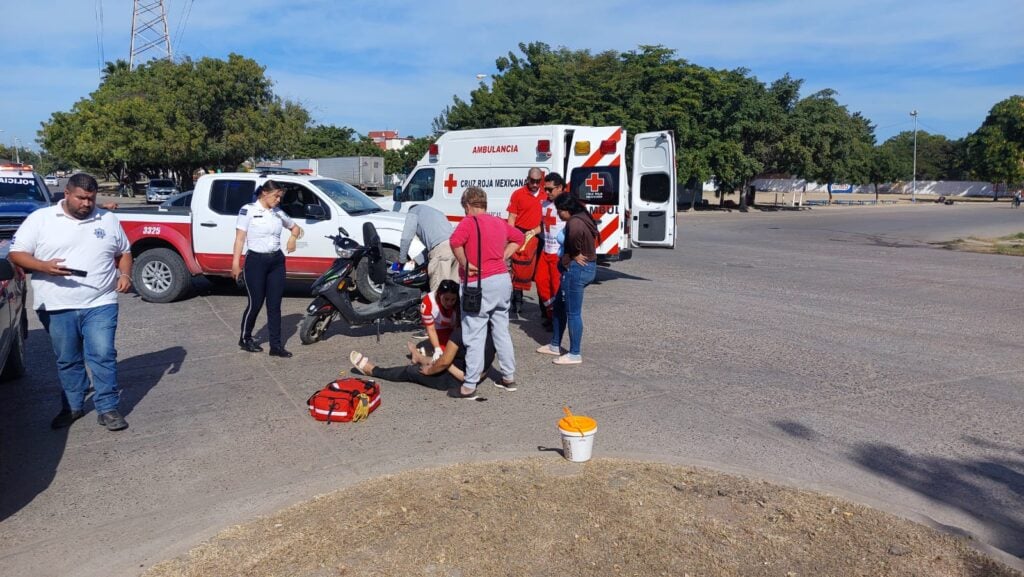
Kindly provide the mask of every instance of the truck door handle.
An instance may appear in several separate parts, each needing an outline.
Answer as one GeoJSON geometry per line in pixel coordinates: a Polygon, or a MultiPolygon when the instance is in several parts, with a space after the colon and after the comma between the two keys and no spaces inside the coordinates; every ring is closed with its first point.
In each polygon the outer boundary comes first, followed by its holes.
{"type": "Polygon", "coordinates": [[[217,225],[217,223],[213,222],[205,222],[201,223],[201,226],[206,227],[216,227],[217,225]]]}

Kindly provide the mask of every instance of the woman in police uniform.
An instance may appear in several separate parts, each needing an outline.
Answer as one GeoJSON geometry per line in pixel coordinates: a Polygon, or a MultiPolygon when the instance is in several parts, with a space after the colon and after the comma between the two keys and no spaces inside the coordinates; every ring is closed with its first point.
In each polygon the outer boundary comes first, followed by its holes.
{"type": "Polygon", "coordinates": [[[233,249],[232,276],[237,281],[242,272],[240,263],[243,247],[247,248],[244,269],[244,280],[249,299],[243,315],[239,343],[240,348],[249,352],[262,352],[262,348],[252,339],[252,331],[256,320],[265,300],[267,309],[267,320],[270,336],[270,355],[287,358],[293,355],[283,347],[281,340],[281,304],[285,283],[285,258],[280,247],[283,228],[292,232],[286,244],[287,253],[295,252],[296,240],[302,235],[302,229],[278,207],[284,191],[279,184],[269,179],[257,188],[257,201],[241,207],[236,223],[236,236],[233,249]]]}

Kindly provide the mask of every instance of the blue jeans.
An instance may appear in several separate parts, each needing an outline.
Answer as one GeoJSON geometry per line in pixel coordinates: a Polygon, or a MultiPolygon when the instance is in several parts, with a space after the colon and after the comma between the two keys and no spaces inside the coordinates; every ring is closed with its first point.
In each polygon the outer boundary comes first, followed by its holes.
{"type": "Polygon", "coordinates": [[[569,354],[581,355],[581,343],[583,330],[582,311],[584,288],[594,280],[596,273],[596,262],[589,262],[583,266],[574,261],[570,261],[569,267],[562,273],[560,287],[553,306],[553,331],[552,340],[550,344],[553,349],[559,348],[567,325],[569,333],[569,354]]]}
{"type": "Polygon", "coordinates": [[[64,391],[62,402],[62,408],[78,411],[82,410],[89,385],[89,378],[86,372],[87,364],[92,377],[92,385],[95,391],[93,401],[96,411],[100,414],[117,409],[120,394],[117,385],[117,373],[115,340],[118,312],[117,303],[93,308],[51,311],[39,310],[38,315],[45,329],[49,334],[57,363],[58,376],[64,391]]]}

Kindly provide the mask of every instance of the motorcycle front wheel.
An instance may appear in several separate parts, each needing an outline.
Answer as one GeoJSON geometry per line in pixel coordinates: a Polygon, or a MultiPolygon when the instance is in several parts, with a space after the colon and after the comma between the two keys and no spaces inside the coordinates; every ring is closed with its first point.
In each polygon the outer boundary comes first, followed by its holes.
{"type": "Polygon", "coordinates": [[[299,327],[299,334],[302,345],[307,345],[315,343],[321,340],[333,320],[335,313],[333,309],[328,309],[306,314],[302,320],[299,327]]]}

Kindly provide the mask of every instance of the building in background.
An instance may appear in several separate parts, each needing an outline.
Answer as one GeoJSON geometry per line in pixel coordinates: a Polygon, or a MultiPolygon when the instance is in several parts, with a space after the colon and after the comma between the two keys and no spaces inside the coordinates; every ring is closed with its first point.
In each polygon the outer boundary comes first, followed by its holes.
{"type": "Polygon", "coordinates": [[[383,131],[369,131],[368,136],[377,146],[383,150],[399,150],[411,143],[413,139],[409,137],[400,137],[397,131],[385,130],[383,131]]]}

